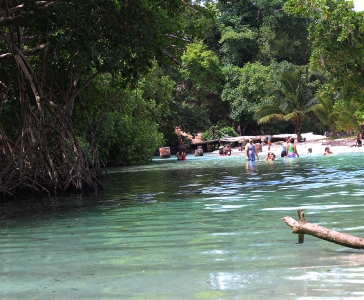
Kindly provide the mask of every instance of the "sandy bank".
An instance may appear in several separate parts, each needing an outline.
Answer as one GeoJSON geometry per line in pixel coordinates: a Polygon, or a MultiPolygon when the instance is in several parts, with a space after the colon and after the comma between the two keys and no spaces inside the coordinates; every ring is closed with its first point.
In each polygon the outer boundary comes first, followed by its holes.
{"type": "MultiPolygon", "coordinates": [[[[348,138],[344,138],[334,139],[328,138],[322,135],[315,135],[311,133],[306,133],[301,135],[306,139],[305,142],[300,142],[296,143],[299,155],[307,155],[309,148],[312,148],[312,155],[323,155],[325,147],[330,147],[331,151],[335,154],[342,153],[349,153],[364,152],[364,147],[352,147],[355,143],[356,139],[354,137],[348,138]]],[[[282,142],[277,142],[272,144],[270,151],[274,153],[278,159],[280,157],[282,146],[286,143],[282,142]]],[[[263,143],[262,148],[262,152],[259,153],[259,157],[263,158],[267,155],[268,149],[268,145],[263,143]]],[[[244,152],[239,150],[238,148],[233,148],[232,155],[244,155],[244,152]]],[[[280,137],[280,136],[285,137],[288,135],[286,134],[282,135],[273,135],[280,137]]],[[[296,135],[291,136],[296,140],[296,135]]],[[[213,152],[218,154],[218,150],[213,152]]]]}
{"type": "MultiPolygon", "coordinates": [[[[334,154],[343,153],[347,153],[364,152],[364,147],[351,147],[355,144],[355,140],[352,138],[349,139],[326,139],[310,141],[302,142],[296,144],[297,148],[297,151],[300,155],[304,155],[308,154],[308,149],[312,147],[312,154],[323,154],[326,147],[330,147],[330,149],[334,154]]],[[[280,153],[282,149],[283,143],[277,144],[271,146],[271,151],[280,156],[280,153]]],[[[268,145],[263,145],[261,155],[266,155],[268,151],[268,145]]]]}

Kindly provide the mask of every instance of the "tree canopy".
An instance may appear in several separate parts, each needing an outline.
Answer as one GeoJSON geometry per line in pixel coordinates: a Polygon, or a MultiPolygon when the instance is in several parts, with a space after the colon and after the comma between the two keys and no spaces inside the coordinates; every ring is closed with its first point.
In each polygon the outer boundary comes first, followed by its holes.
{"type": "Polygon", "coordinates": [[[313,68],[321,68],[327,71],[332,77],[332,87],[343,91],[343,96],[349,99],[353,98],[358,99],[362,98],[364,90],[364,14],[353,10],[353,1],[339,0],[322,0],[316,1],[290,0],[285,3],[285,9],[288,13],[309,19],[309,38],[312,44],[310,63],[313,68]]]}
{"type": "Polygon", "coordinates": [[[173,146],[177,141],[176,126],[191,134],[201,131],[229,134],[239,125],[249,133],[263,132],[277,120],[276,129],[292,130],[292,120],[299,136],[304,117],[315,111],[324,128],[354,128],[363,116],[364,40],[363,13],[354,12],[351,1],[339,0],[281,0],[239,1],[146,0],[35,1],[5,0],[0,3],[0,84],[2,95],[0,106],[0,194],[12,196],[30,192],[42,195],[50,195],[62,192],[82,192],[102,189],[101,179],[107,166],[148,163],[156,148],[163,145],[173,146]],[[345,108],[348,113],[337,116],[337,112],[345,108]],[[273,106],[281,112],[273,113],[273,106]],[[316,109],[308,110],[314,104],[316,109]]]}
{"type": "Polygon", "coordinates": [[[310,88],[308,74],[304,69],[300,68],[292,72],[285,72],[278,77],[278,82],[274,85],[269,83],[267,87],[270,97],[267,99],[265,104],[261,105],[255,113],[255,117],[259,123],[283,121],[282,120],[293,122],[298,141],[302,140],[301,129],[303,122],[309,115],[311,108],[314,104],[314,91],[310,88]]]}
{"type": "MultiPolygon", "coordinates": [[[[139,80],[149,72],[154,60],[162,65],[168,63],[180,64],[180,57],[186,44],[198,36],[198,24],[191,29],[189,25],[190,10],[199,15],[207,14],[207,9],[194,3],[177,0],[160,1],[152,0],[121,1],[105,0],[75,1],[71,2],[63,1],[14,1],[4,0],[0,7],[2,38],[0,42],[2,87],[3,98],[0,112],[5,111],[6,120],[2,119],[0,136],[2,151],[0,192],[5,195],[12,195],[30,190],[40,194],[52,194],[68,190],[81,192],[103,187],[99,180],[101,172],[97,138],[100,121],[88,119],[85,130],[91,131],[88,149],[84,150],[77,135],[72,119],[76,100],[81,100],[86,87],[102,74],[110,74],[117,79],[117,87],[110,86],[110,91],[101,104],[104,110],[100,113],[100,117],[110,116],[111,108],[124,89],[135,89],[139,80]]],[[[83,103],[82,108],[89,118],[88,109],[95,106],[83,103]]],[[[151,122],[141,123],[136,126],[151,127],[151,122]]],[[[125,141],[134,139],[133,135],[129,135],[125,141]]],[[[154,117],[159,118],[161,114],[155,113],[154,117]]],[[[140,116],[134,116],[135,120],[140,116]]]]}

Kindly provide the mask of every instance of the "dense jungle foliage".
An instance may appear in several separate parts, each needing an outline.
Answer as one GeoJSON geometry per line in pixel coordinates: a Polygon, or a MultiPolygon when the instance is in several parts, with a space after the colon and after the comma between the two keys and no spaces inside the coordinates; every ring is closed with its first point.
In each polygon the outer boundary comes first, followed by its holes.
{"type": "Polygon", "coordinates": [[[176,127],[192,135],[205,131],[204,138],[211,138],[217,135],[235,135],[237,126],[241,126],[242,134],[269,134],[311,131],[318,133],[340,131],[353,132],[364,119],[363,97],[364,77],[364,12],[354,11],[352,1],[340,0],[320,0],[308,2],[303,0],[238,0],[234,1],[150,0],[29,1],[5,0],[0,3],[0,84],[2,96],[0,107],[0,196],[9,197],[29,193],[47,195],[69,192],[101,191],[105,166],[141,164],[149,162],[158,146],[176,146],[180,137],[176,133],[176,127]]]}

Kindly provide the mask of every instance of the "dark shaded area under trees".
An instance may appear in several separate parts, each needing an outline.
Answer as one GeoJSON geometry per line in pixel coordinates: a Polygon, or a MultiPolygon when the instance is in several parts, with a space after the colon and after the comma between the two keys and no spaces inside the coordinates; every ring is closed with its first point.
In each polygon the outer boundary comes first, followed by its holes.
{"type": "MultiPolygon", "coordinates": [[[[102,126],[102,119],[112,111],[117,100],[121,101],[127,92],[134,90],[136,100],[138,81],[151,69],[154,58],[160,63],[169,62],[178,63],[180,51],[189,39],[182,33],[185,26],[182,16],[188,9],[197,9],[178,0],[163,1],[123,1],[29,1],[25,2],[5,0],[0,5],[0,22],[2,37],[0,42],[1,56],[1,86],[2,90],[0,136],[1,155],[0,160],[0,194],[4,196],[14,196],[24,194],[52,195],[64,192],[76,192],[80,193],[102,189],[101,179],[103,174],[102,162],[99,151],[99,131],[102,126]],[[92,110],[94,96],[86,93],[86,89],[104,74],[110,74],[111,78],[107,92],[97,94],[100,100],[96,110],[92,110]],[[77,124],[84,127],[75,128],[74,110],[77,106],[79,116],[83,111],[85,122],[77,124]],[[85,143],[81,145],[79,136],[81,132],[88,133],[84,139],[85,143]]],[[[137,108],[124,115],[136,128],[136,132],[140,126],[149,127],[151,122],[133,123],[129,118],[144,118],[141,114],[150,108],[137,108]]],[[[155,147],[161,140],[157,137],[152,145],[147,146],[155,147]]],[[[143,159],[147,160],[153,151],[149,150],[149,154],[143,159]]],[[[134,106],[137,102],[130,102],[129,106],[134,106]]],[[[132,141],[133,136],[131,132],[128,138],[132,141]]]]}
{"type": "Polygon", "coordinates": [[[102,181],[107,166],[141,164],[148,163],[158,146],[175,146],[179,138],[174,131],[176,127],[193,135],[204,130],[207,138],[213,133],[232,135],[239,124],[243,134],[264,134],[337,131],[352,131],[364,119],[362,98],[363,92],[364,55],[357,55],[364,52],[363,16],[352,10],[352,3],[344,0],[316,3],[320,8],[309,6],[304,0],[216,1],[149,0],[121,1],[104,0],[76,1],[17,1],[5,0],[0,3],[0,85],[2,96],[0,107],[0,195],[7,198],[30,194],[44,196],[71,192],[82,193],[103,190],[102,181]]]}

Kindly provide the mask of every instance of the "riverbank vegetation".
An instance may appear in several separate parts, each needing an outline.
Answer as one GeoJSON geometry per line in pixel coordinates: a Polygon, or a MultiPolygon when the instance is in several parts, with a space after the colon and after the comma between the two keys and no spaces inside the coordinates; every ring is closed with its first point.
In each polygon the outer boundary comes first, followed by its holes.
{"type": "Polygon", "coordinates": [[[67,192],[82,192],[102,190],[102,180],[107,166],[141,164],[149,162],[157,147],[178,145],[177,128],[193,135],[201,131],[206,132],[205,138],[212,138],[216,133],[232,135],[239,124],[243,134],[263,134],[338,131],[353,132],[364,118],[363,102],[364,64],[364,13],[353,11],[353,2],[342,0],[318,1],[312,2],[291,0],[187,1],[175,0],[159,1],[155,0],[26,1],[5,0],[0,5],[0,84],[2,97],[0,107],[0,196],[9,197],[26,194],[52,195],[67,192]]]}

